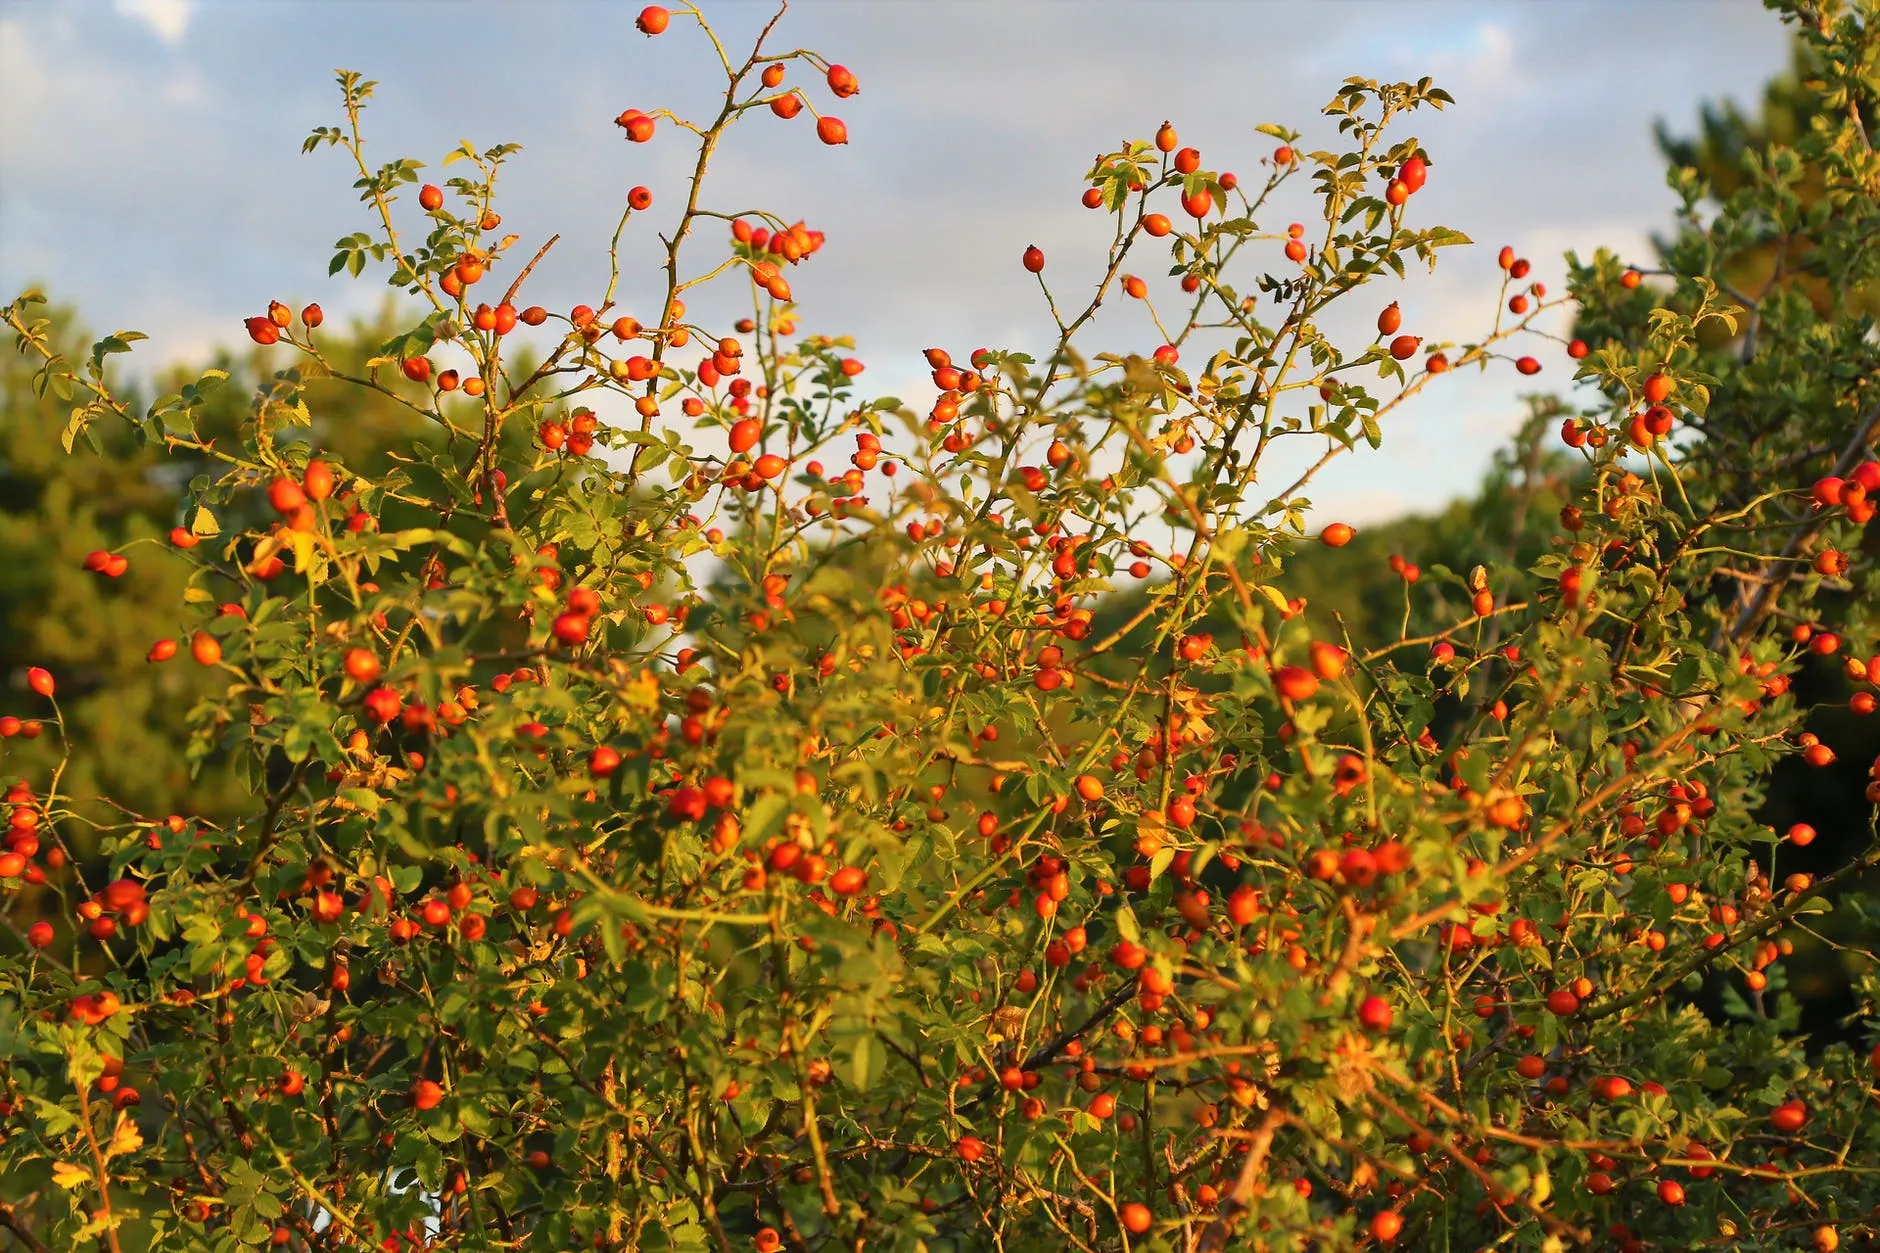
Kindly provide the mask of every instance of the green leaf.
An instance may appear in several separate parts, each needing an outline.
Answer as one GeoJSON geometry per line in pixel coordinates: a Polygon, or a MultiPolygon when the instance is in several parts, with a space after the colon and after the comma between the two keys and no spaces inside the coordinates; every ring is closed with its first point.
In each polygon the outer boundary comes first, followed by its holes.
{"type": "Polygon", "coordinates": [[[367,788],[348,788],[340,790],[337,794],[337,798],[370,815],[377,814],[383,804],[383,799],[379,793],[367,788]]]}
{"type": "Polygon", "coordinates": [[[1152,883],[1159,880],[1172,864],[1178,851],[1171,845],[1165,845],[1152,856],[1149,867],[1150,879],[1152,883]]]}
{"type": "Polygon", "coordinates": [[[1357,414],[1359,419],[1364,437],[1373,449],[1381,448],[1382,436],[1381,428],[1374,415],[1367,410],[1359,410],[1357,414]]]}
{"type": "Polygon", "coordinates": [[[880,1073],[885,1054],[873,1032],[864,1032],[854,1037],[849,1060],[850,1080],[858,1091],[866,1092],[880,1073]]]}

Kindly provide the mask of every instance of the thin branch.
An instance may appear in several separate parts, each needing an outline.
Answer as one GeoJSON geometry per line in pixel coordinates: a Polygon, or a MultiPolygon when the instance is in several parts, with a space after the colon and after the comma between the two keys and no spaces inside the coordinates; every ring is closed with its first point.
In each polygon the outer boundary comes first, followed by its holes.
{"type": "Polygon", "coordinates": [[[528,263],[523,267],[505,293],[500,303],[511,305],[521,286],[538,263],[558,241],[560,237],[558,233],[551,236],[538,250],[528,263]]]}
{"type": "MultiPolygon", "coordinates": [[[[1796,567],[1795,557],[1825,528],[1827,515],[1824,510],[1813,523],[1793,535],[1781,554],[1764,565],[1764,582],[1752,590],[1746,587],[1740,601],[1737,616],[1727,632],[1720,631],[1712,642],[1713,650],[1727,643],[1736,644],[1755,629],[1773,608],[1776,599],[1788,582],[1796,567]]],[[[1876,403],[1865,416],[1829,473],[1843,477],[1857,465],[1871,445],[1880,422],[1880,403],[1876,403]]]]}
{"type": "Polygon", "coordinates": [[[1220,1203],[1215,1219],[1203,1232],[1195,1247],[1195,1253],[1217,1253],[1225,1248],[1239,1217],[1248,1211],[1260,1184],[1275,1133],[1281,1125],[1290,1120],[1285,1113],[1277,1109],[1271,1109],[1253,1134],[1236,1182],[1220,1203]]]}

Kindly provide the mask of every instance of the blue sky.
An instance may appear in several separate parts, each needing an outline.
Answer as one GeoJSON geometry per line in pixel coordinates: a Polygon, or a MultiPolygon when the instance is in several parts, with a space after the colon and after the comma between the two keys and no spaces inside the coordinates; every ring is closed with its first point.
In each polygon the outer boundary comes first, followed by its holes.
{"type": "MultiPolygon", "coordinates": [[[[1721,0],[1516,3],[1200,0],[1111,4],[1102,0],[797,0],[777,42],[814,48],[856,71],[863,93],[835,107],[851,129],[847,148],[823,149],[805,123],[754,117],[713,168],[725,205],[762,204],[828,233],[826,249],[791,275],[809,331],[855,332],[869,383],[919,401],[922,347],[1041,346],[1050,321],[1017,258],[1027,244],[1042,245],[1061,304],[1087,291],[1108,234],[1077,202],[1090,158],[1171,118],[1211,167],[1252,174],[1273,145],[1251,127],[1270,120],[1302,128],[1308,147],[1335,142],[1319,111],[1344,77],[1435,78],[1458,102],[1413,127],[1435,160],[1417,220],[1457,227],[1478,242],[1374,301],[1401,300],[1409,331],[1460,339],[1492,319],[1501,243],[1532,257],[1536,277],[1559,283],[1561,250],[1606,244],[1639,259],[1673,206],[1651,135],[1655,118],[1688,131],[1701,101],[1732,96],[1750,105],[1790,55],[1781,23],[1758,4],[1721,0]]],[[[532,279],[530,299],[556,309],[597,298],[607,239],[629,185],[645,183],[670,204],[690,155],[669,128],[650,145],[625,145],[610,120],[625,107],[709,108],[715,63],[695,26],[648,40],[631,29],[640,5],[561,0],[91,1],[0,0],[0,72],[9,116],[0,137],[0,292],[39,282],[102,331],[124,326],[151,334],[137,355],[149,365],[241,340],[240,320],[275,299],[322,302],[332,316],[374,308],[386,289],[325,276],[332,240],[368,228],[339,152],[299,153],[306,133],[340,119],[333,68],[356,68],[382,84],[367,119],[371,158],[414,155],[432,167],[461,140],[521,142],[501,208],[527,250],[556,230],[564,239],[532,279]]],[[[1347,459],[1312,493],[1320,508],[1357,521],[1437,506],[1471,487],[1520,412],[1513,372],[1462,378],[1400,414],[1380,453],[1347,459]]],[[[747,0],[715,0],[704,9],[734,47],[772,12],[747,0]]],[[[1114,301],[1095,330],[1108,347],[1152,348],[1152,328],[1114,301]]],[[[646,233],[628,241],[626,308],[653,300],[646,233]]],[[[1537,382],[1566,382],[1558,353],[1537,382]]]]}

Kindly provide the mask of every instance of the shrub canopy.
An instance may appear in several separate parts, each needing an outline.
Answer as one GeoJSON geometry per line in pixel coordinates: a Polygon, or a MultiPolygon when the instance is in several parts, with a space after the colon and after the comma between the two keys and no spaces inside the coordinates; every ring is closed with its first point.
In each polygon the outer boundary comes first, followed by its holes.
{"type": "MultiPolygon", "coordinates": [[[[938,398],[926,415],[863,391],[851,340],[804,334],[790,283],[822,235],[718,192],[705,173],[726,128],[811,113],[855,82],[810,51],[719,53],[727,92],[715,119],[625,111],[627,141],[696,144],[698,175],[677,214],[634,192],[619,231],[662,231],[665,299],[637,317],[614,303],[618,266],[566,315],[526,302],[535,246],[502,232],[492,187],[511,147],[454,151],[455,178],[419,189],[418,162],[364,163],[361,118],[373,84],[342,73],[344,120],[307,140],[351,159],[373,228],[341,241],[333,269],[378,270],[424,310],[360,361],[333,349],[318,312],[275,305],[247,328],[285,366],[212,433],[218,369],[145,406],[121,399],[104,367],[131,332],[70,357],[29,292],[3,311],[44,393],[68,404],[67,451],[134,441],[189,465],[172,532],[85,557],[93,578],[135,577],[168,544],[180,627],[150,655],[209,681],[177,760],[234,773],[246,798],[221,817],[136,812],[69,789],[90,746],[64,714],[67,675],[35,668],[4,731],[36,767],[10,791],[4,908],[18,943],[0,958],[0,1222],[28,1248],[943,1249],[1428,1247],[1825,1248],[1871,1228],[1876,1053],[1800,1039],[1782,955],[1880,855],[1872,831],[1828,874],[1790,873],[1806,834],[1757,819],[1773,764],[1862,773],[1804,729],[1791,684],[1811,666],[1840,668],[1853,714],[1871,713],[1880,666],[1863,529],[1879,500],[1880,348],[1864,296],[1880,279],[1879,36],[1873,6],[1794,5],[1821,106],[1786,143],[1747,147],[1728,198],[1681,170],[1688,230],[1648,274],[1601,250],[1551,293],[1510,250],[1493,320],[1473,343],[1430,343],[1376,285],[1469,240],[1418,220],[1416,192],[1439,168],[1407,127],[1449,97],[1433,84],[1347,81],[1327,107],[1342,147],[1310,153],[1281,125],[1254,178],[1213,171],[1167,127],[1094,162],[1085,201],[1114,242],[1087,300],[1028,251],[1057,340],[1048,353],[929,351],[938,398]],[[1310,481],[1331,460],[1381,447],[1405,401],[1464,369],[1575,371],[1574,399],[1535,402],[1573,458],[1550,479],[1559,528],[1529,552],[1487,533],[1471,570],[1396,562],[1401,610],[1361,638],[1288,588],[1295,551],[1351,539],[1338,524],[1307,535],[1310,481]],[[385,459],[348,451],[315,410],[343,384],[425,424],[385,459]],[[1764,241],[1806,238],[1778,264],[1808,278],[1738,290],[1723,272],[1764,241]],[[731,327],[696,325],[684,303],[703,284],[750,284],[754,311],[731,327]],[[1077,350],[1105,301],[1154,335],[1126,356],[1077,350]],[[1269,199],[1289,179],[1310,182],[1323,213],[1312,225],[1275,223],[1269,199]],[[1272,472],[1276,447],[1323,449],[1296,482],[1272,472]],[[1579,314],[1571,345],[1536,328],[1562,304],[1579,314]],[[1376,336],[1333,334],[1333,306],[1360,309],[1376,336]],[[1725,991],[1708,1017],[1688,996],[1709,977],[1725,991]]],[[[1856,980],[1861,1013],[1876,1015],[1871,965],[1856,980]]]]}

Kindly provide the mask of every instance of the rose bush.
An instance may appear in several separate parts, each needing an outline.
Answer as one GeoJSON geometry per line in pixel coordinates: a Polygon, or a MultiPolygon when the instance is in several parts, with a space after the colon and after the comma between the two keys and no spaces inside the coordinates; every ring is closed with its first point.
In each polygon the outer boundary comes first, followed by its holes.
{"type": "MultiPolygon", "coordinates": [[[[711,192],[705,174],[727,128],[801,116],[833,147],[858,76],[807,51],[718,53],[727,91],[713,119],[624,110],[625,141],[697,146],[689,197],[664,224],[663,300],[622,309],[617,264],[566,314],[527,301],[534,252],[502,230],[492,188],[511,147],[459,150],[465,173],[406,198],[419,163],[365,164],[360,117],[373,85],[343,73],[345,121],[308,139],[351,157],[375,230],[342,239],[332,269],[379,268],[425,312],[361,366],[326,355],[320,309],[272,303],[246,330],[287,360],[230,441],[198,429],[217,371],[144,408],[121,399],[105,369],[127,332],[68,362],[27,294],[3,311],[43,390],[71,400],[68,448],[114,423],[197,464],[168,542],[193,562],[173,631],[149,657],[214,676],[182,755],[239,769],[253,799],[233,821],[112,811],[68,794],[58,674],[35,668],[0,734],[59,742],[57,765],[11,784],[0,880],[16,945],[0,961],[0,1224],[27,1248],[782,1248],[1833,1247],[1873,1233],[1876,1053],[1797,1039],[1781,961],[1790,936],[1880,858],[1876,845],[1819,878],[1784,865],[1813,834],[1757,821],[1772,762],[1852,771],[1802,726],[1790,686],[1804,666],[1839,666],[1866,715],[1880,674],[1863,531],[1879,500],[1880,345],[1847,303],[1880,277],[1880,166],[1869,141],[1880,77],[1872,11],[1794,6],[1832,104],[1793,145],[1749,154],[1744,181],[1706,222],[1698,178],[1681,181],[1696,230],[1649,276],[1602,251],[1552,294],[1509,249],[1495,317],[1474,343],[1435,343],[1378,284],[1466,238],[1414,220],[1434,160],[1402,124],[1450,98],[1430,83],[1346,82],[1328,107],[1343,148],[1309,153],[1281,126],[1256,178],[1214,170],[1167,125],[1095,162],[1083,199],[1112,241],[1090,298],[1072,304],[1042,250],[1014,248],[1057,332],[1048,354],[932,348],[932,408],[864,396],[851,340],[802,334],[790,277],[823,235],[711,192]],[[1572,372],[1585,386],[1547,412],[1577,459],[1551,548],[1529,564],[1422,569],[1400,554],[1404,630],[1359,640],[1287,592],[1286,564],[1302,546],[1349,544],[1349,526],[1305,527],[1319,468],[1382,442],[1402,403],[1461,368],[1572,372]],[[438,432],[370,474],[313,442],[308,390],[339,381],[423,416],[438,432]],[[1724,291],[1717,267],[1766,234],[1808,234],[1810,286],[1724,291]],[[697,325],[685,300],[705,284],[749,284],[753,311],[730,327],[697,325]],[[1146,337],[1136,354],[1079,352],[1102,307],[1118,304],[1146,337]],[[1273,222],[1276,188],[1308,181],[1323,213],[1312,226],[1273,222]],[[1715,1021],[1686,992],[1719,973],[1733,988],[1715,1021]],[[1536,319],[1570,302],[1582,338],[1560,343],[1536,319]],[[1288,482],[1271,459],[1301,442],[1323,453],[1288,482]]],[[[683,39],[698,14],[647,9],[647,35],[683,39]]],[[[614,243],[657,207],[634,188],[614,243]]],[[[127,554],[100,550],[86,565],[109,579],[127,554]]]]}

